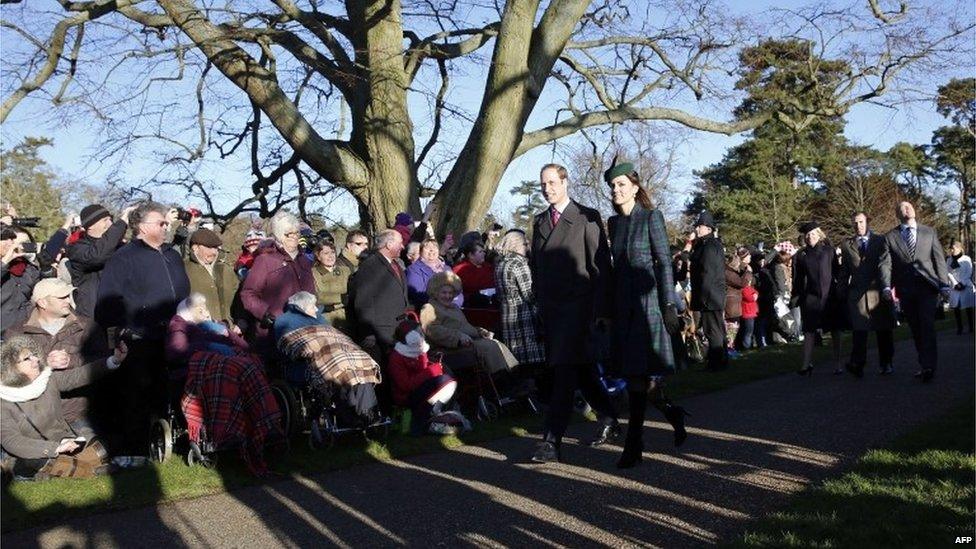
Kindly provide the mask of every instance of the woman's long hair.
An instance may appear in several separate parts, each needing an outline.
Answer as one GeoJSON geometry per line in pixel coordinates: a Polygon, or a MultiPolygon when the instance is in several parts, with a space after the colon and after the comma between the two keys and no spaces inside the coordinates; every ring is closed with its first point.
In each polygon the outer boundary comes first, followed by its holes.
{"type": "MultiPolygon", "coordinates": [[[[641,185],[639,176],[637,172],[632,172],[625,175],[631,182],[633,184],[637,186],[638,190],[635,198],[636,202],[646,209],[650,210],[655,208],[645,188],[641,185]]],[[[613,203],[613,208],[618,214],[621,213],[617,205],[613,203]]],[[[609,181],[607,184],[612,190],[612,185],[609,181]]]]}

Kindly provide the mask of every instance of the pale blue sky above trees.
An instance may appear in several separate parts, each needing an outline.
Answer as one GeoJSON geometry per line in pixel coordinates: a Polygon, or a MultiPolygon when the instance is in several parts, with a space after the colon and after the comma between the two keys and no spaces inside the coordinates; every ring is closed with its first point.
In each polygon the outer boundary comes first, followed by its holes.
{"type": "MultiPolygon", "coordinates": [[[[14,147],[24,136],[48,136],[55,144],[42,152],[43,157],[64,176],[96,184],[112,179],[123,185],[145,185],[168,167],[160,165],[160,155],[169,144],[155,140],[142,140],[104,162],[97,158],[108,149],[106,141],[113,133],[80,108],[59,112],[51,108],[51,92],[27,97],[0,128],[3,149],[14,147]]],[[[898,141],[929,144],[933,131],[946,121],[935,112],[934,102],[924,100],[924,96],[934,97],[939,86],[953,77],[971,76],[976,65],[970,51],[959,52],[956,69],[924,75],[915,74],[910,81],[912,101],[889,107],[865,102],[854,106],[847,117],[846,136],[855,143],[885,150],[898,141]]],[[[719,161],[728,147],[740,143],[744,136],[727,136],[686,129],[672,123],[653,123],[663,133],[678,134],[676,161],[671,180],[675,190],[690,189],[694,182],[692,171],[719,161]]],[[[490,52],[480,54],[481,65],[466,64],[463,72],[452,73],[452,87],[447,100],[458,108],[460,115],[445,125],[442,135],[443,142],[431,156],[449,158],[453,145],[463,143],[471,123],[464,119],[477,114],[490,52]]],[[[518,200],[509,197],[508,190],[521,180],[537,178],[539,165],[552,161],[565,161],[565,148],[581,141],[579,135],[562,139],[557,146],[541,146],[513,160],[504,176],[491,211],[505,220],[518,200]]],[[[215,198],[233,205],[249,193],[252,179],[245,154],[222,161],[210,150],[193,175],[218,187],[215,198]]],[[[750,30],[760,34],[762,25],[774,25],[786,10],[809,6],[812,2],[762,0],[758,1],[732,0],[726,3],[730,15],[747,17],[758,27],[750,30]]],[[[439,85],[436,70],[428,67],[430,78],[418,77],[410,101],[418,144],[425,140],[432,122],[420,114],[426,112],[439,85]]],[[[727,121],[741,94],[696,103],[690,93],[675,93],[672,105],[716,119],[727,121]]],[[[552,123],[556,109],[563,105],[555,82],[550,80],[526,128],[530,130],[552,123]]],[[[182,81],[170,80],[153,83],[150,103],[165,116],[169,91],[193,97],[194,77],[182,81]]],[[[912,2],[913,8],[956,14],[958,19],[973,21],[972,2],[943,0],[936,2],[912,2]]],[[[81,59],[80,71],[98,64],[97,71],[107,75],[108,86],[125,86],[127,64],[108,74],[115,60],[81,59]]],[[[327,207],[330,217],[349,223],[356,223],[355,203],[349,198],[341,198],[327,207]]],[[[0,31],[5,58],[25,51],[26,41],[7,27],[0,31]]],[[[334,127],[331,133],[318,126],[319,131],[334,136],[341,127],[334,104],[325,106],[334,112],[322,114],[320,124],[334,127]]],[[[850,0],[823,4],[864,9],[865,0],[850,0]]],[[[4,64],[3,85],[4,97],[10,92],[12,76],[4,64]]],[[[232,93],[235,89],[225,83],[214,82],[214,94],[232,93]]],[[[18,5],[3,5],[4,18],[10,10],[22,9],[18,5]]],[[[186,200],[180,196],[168,195],[166,200],[186,200]]],[[[187,125],[185,133],[193,133],[192,123],[187,125]]],[[[421,171],[421,180],[431,173],[421,171]]],[[[472,23],[479,24],[477,12],[472,23]]],[[[175,76],[175,63],[169,76],[175,76]]]]}

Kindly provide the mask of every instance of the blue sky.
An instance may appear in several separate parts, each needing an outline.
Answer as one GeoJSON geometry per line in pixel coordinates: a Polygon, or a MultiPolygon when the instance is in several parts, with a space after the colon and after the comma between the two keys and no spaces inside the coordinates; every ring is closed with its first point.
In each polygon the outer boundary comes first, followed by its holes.
{"type": "MultiPolygon", "coordinates": [[[[105,180],[108,171],[89,159],[102,148],[103,130],[83,116],[67,119],[50,116],[51,104],[36,96],[24,101],[0,129],[3,147],[8,149],[26,135],[45,135],[55,138],[55,146],[44,150],[43,157],[64,175],[96,183],[105,180]]],[[[847,118],[846,134],[855,143],[885,150],[898,141],[928,144],[933,130],[946,122],[936,113],[932,103],[916,103],[895,109],[871,104],[862,104],[853,108],[847,118]]],[[[677,169],[672,179],[678,189],[689,189],[693,182],[692,171],[718,161],[729,147],[741,142],[744,137],[692,132],[679,148],[677,169]]],[[[494,212],[504,214],[512,203],[507,191],[520,180],[536,178],[539,166],[552,160],[550,147],[541,147],[514,160],[504,175],[493,208],[494,212]]],[[[247,165],[243,160],[231,162],[209,161],[201,170],[201,177],[216,181],[223,190],[223,201],[230,203],[246,193],[251,179],[247,165]]],[[[469,65],[464,74],[455,76],[451,96],[457,104],[472,114],[476,114],[486,69],[469,65]]],[[[126,161],[122,180],[143,181],[158,170],[152,147],[136,147],[126,161]]],[[[527,127],[533,129],[552,122],[552,105],[556,104],[555,86],[549,84],[527,127]]],[[[804,5],[800,2],[744,1],[728,2],[730,10],[745,14],[762,14],[772,7],[790,7],[804,5]]],[[[680,97],[672,105],[727,120],[728,113],[710,104],[703,107],[680,97]]],[[[347,222],[355,222],[355,210],[351,200],[339,200],[333,207],[332,215],[347,222]]],[[[925,7],[971,13],[973,8],[968,2],[925,3],[925,7]]],[[[967,74],[932,74],[926,83],[933,94],[936,87],[954,76],[972,75],[971,64],[967,74]]],[[[464,125],[455,124],[447,140],[447,148],[467,137],[464,125]]],[[[414,120],[418,130],[418,149],[426,138],[427,124],[418,118],[414,120]]],[[[411,111],[422,111],[426,103],[425,98],[416,96],[411,99],[411,111]]],[[[5,51],[18,45],[11,43],[12,33],[1,34],[5,51]]],[[[419,85],[438,85],[436,78],[426,82],[421,77],[419,85]]]]}

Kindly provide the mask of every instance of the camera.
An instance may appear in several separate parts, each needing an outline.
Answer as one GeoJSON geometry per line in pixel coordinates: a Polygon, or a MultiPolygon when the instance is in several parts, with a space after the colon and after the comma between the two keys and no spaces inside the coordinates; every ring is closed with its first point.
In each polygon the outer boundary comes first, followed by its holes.
{"type": "Polygon", "coordinates": [[[303,237],[304,244],[309,251],[314,250],[320,242],[329,242],[334,244],[334,237],[327,229],[321,229],[313,234],[303,237]]]}
{"type": "Polygon", "coordinates": [[[25,242],[19,246],[20,250],[24,253],[37,253],[38,249],[36,242],[25,242]]]}
{"type": "Polygon", "coordinates": [[[177,215],[177,219],[184,224],[189,224],[194,217],[199,217],[203,214],[199,209],[193,208],[185,209],[178,207],[176,209],[177,215]]]}
{"type": "Polygon", "coordinates": [[[12,218],[11,223],[12,225],[19,226],[27,228],[36,228],[40,226],[40,217],[19,217],[17,218],[12,218]]]}

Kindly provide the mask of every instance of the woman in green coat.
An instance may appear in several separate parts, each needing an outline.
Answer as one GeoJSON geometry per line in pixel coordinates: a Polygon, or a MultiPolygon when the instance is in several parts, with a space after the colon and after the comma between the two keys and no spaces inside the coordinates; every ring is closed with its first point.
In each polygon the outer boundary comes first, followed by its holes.
{"type": "Polygon", "coordinates": [[[337,265],[337,255],[334,243],[328,240],[322,240],[314,248],[315,263],[312,269],[318,305],[324,308],[325,317],[332,326],[341,331],[347,332],[345,308],[347,297],[347,286],[351,271],[346,265],[337,265]]]}
{"type": "Polygon", "coordinates": [[[662,213],[653,207],[633,165],[629,163],[615,164],[603,175],[611,191],[611,201],[617,214],[608,220],[613,260],[613,301],[610,342],[610,371],[626,380],[629,400],[629,423],[623,453],[617,466],[622,469],[632,467],[641,461],[643,449],[643,427],[648,400],[663,413],[675,430],[675,446],[682,444],[686,436],[684,425],[685,411],[665,398],[663,391],[665,377],[673,373],[675,369],[670,334],[679,331],[680,325],[674,301],[674,287],[666,229],[662,213]]]}

